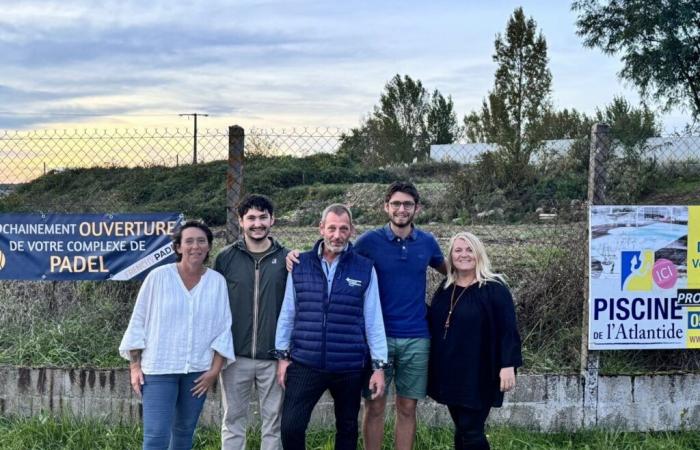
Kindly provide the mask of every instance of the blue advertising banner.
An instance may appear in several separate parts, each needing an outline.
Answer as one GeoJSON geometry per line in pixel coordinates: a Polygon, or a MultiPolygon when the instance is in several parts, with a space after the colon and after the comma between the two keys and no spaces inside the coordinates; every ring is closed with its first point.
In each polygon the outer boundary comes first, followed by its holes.
{"type": "Polygon", "coordinates": [[[170,237],[178,224],[184,220],[181,213],[141,213],[137,214],[0,214],[0,279],[11,280],[125,280],[143,277],[152,268],[175,259],[170,237]]]}

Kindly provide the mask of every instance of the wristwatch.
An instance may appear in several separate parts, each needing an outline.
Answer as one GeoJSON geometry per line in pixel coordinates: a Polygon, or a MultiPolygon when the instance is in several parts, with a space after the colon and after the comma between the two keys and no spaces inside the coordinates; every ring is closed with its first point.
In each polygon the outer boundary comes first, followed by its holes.
{"type": "Polygon", "coordinates": [[[377,359],[373,359],[372,362],[372,368],[373,370],[386,369],[390,367],[391,365],[390,363],[382,360],[377,359]]]}
{"type": "Polygon", "coordinates": [[[270,351],[270,355],[274,358],[278,360],[290,360],[291,356],[289,350],[280,350],[276,349],[270,351]]]}

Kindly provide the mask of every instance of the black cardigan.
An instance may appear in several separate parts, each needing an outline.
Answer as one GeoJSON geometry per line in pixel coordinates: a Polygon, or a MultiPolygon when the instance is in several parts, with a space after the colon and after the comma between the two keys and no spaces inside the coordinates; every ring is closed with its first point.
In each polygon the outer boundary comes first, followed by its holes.
{"type": "Polygon", "coordinates": [[[444,338],[444,325],[448,314],[453,285],[444,290],[444,280],[435,293],[431,305],[428,309],[428,318],[431,334],[431,350],[429,372],[428,394],[439,403],[482,409],[489,406],[500,407],[503,401],[503,394],[500,390],[499,372],[502,367],[518,367],[522,366],[521,342],[517,329],[513,300],[509,290],[504,284],[496,281],[489,281],[480,286],[475,284],[465,288],[456,287],[455,298],[465,289],[454,309],[448,334],[444,338]]]}

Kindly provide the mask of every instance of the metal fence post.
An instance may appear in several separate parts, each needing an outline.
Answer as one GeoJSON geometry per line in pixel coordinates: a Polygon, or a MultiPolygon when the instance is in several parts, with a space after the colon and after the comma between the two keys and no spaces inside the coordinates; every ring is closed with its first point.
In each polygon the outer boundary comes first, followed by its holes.
{"type": "MultiPolygon", "coordinates": [[[[597,425],[597,411],[599,364],[600,356],[598,351],[588,351],[589,325],[589,280],[590,274],[589,259],[590,244],[587,239],[586,253],[585,282],[583,309],[581,355],[581,372],[583,395],[582,425],[586,429],[597,425]]],[[[588,206],[605,203],[607,172],[606,164],[610,155],[611,141],[609,124],[598,123],[592,126],[589,165],[588,196],[588,206]]],[[[590,229],[590,213],[587,220],[589,221],[587,229],[590,229]]]]}
{"type": "Polygon", "coordinates": [[[237,125],[228,127],[228,161],[226,181],[226,206],[227,214],[226,239],[227,243],[231,243],[237,239],[240,233],[236,211],[236,207],[239,202],[243,185],[244,144],[245,138],[245,133],[243,128],[237,125]]]}

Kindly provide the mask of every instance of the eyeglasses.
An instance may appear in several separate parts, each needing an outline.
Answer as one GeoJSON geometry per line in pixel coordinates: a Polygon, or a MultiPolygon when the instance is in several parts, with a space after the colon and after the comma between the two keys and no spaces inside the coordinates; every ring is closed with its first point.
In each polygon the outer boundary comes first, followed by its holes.
{"type": "Polygon", "coordinates": [[[416,203],[411,201],[391,201],[393,202],[389,202],[389,204],[392,208],[397,210],[402,206],[403,206],[405,210],[412,210],[416,205],[416,203]]]}

